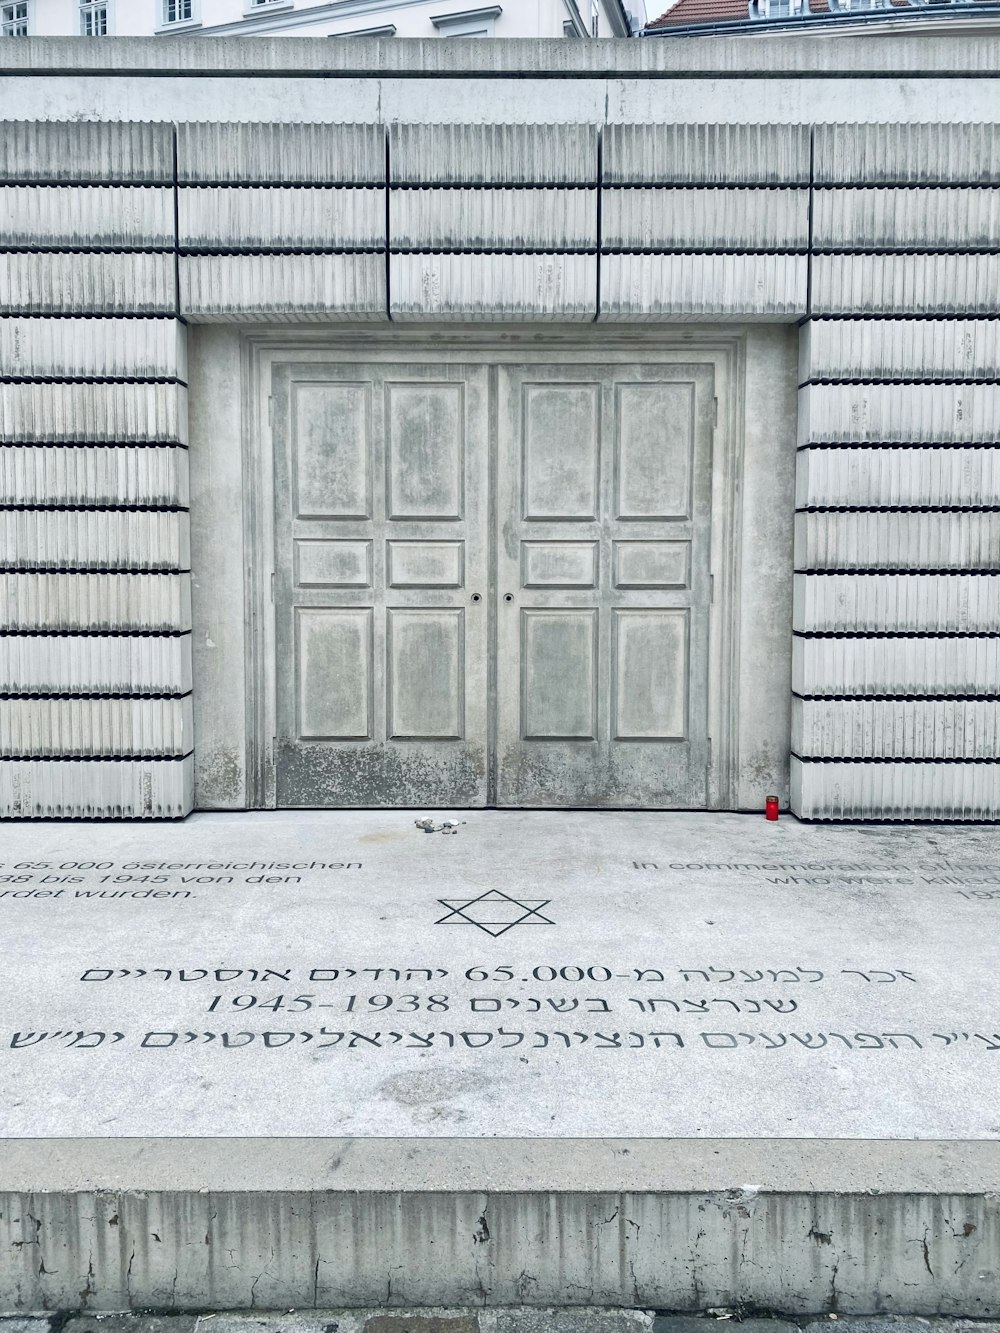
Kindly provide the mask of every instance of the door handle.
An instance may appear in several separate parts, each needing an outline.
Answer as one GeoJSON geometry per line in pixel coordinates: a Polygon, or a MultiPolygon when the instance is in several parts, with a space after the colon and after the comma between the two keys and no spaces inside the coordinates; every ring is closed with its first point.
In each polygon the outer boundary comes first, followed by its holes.
{"type": "Polygon", "coordinates": [[[503,599],[505,603],[512,603],[514,600],[514,594],[510,593],[505,594],[503,599]]]}
{"type": "Polygon", "coordinates": [[[481,593],[473,593],[470,600],[474,603],[480,603],[482,599],[481,593]]]}

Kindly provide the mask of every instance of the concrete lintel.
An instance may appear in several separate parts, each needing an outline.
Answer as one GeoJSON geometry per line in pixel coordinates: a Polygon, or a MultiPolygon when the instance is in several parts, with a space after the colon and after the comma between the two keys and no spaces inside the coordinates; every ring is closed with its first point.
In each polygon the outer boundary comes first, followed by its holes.
{"type": "Polygon", "coordinates": [[[525,74],[563,78],[630,77],[791,77],[897,78],[901,75],[972,77],[980,73],[996,77],[1000,64],[1000,38],[957,34],[826,37],[818,43],[813,36],[756,36],[749,42],[736,37],[687,38],[682,41],[567,42],[563,39],[494,39],[487,43],[471,39],[443,44],[437,39],[393,39],[384,44],[342,45],[335,41],[305,41],[300,37],[260,38],[251,45],[203,35],[196,43],[182,37],[122,38],[87,44],[72,38],[20,38],[0,45],[0,68],[12,74],[82,73],[168,75],[172,73],[234,75],[361,76],[514,77],[525,74]]]}

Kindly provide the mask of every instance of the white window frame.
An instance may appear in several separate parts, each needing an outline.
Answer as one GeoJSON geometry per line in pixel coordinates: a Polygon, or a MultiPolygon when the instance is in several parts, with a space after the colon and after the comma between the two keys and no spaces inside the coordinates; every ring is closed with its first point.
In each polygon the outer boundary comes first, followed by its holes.
{"type": "Polygon", "coordinates": [[[181,4],[184,0],[156,0],[159,8],[159,23],[156,28],[156,32],[172,32],[192,27],[201,26],[200,0],[190,0],[191,6],[191,13],[190,17],[172,19],[168,18],[168,7],[170,3],[181,4]]]}
{"type": "Polygon", "coordinates": [[[79,30],[81,36],[114,35],[114,0],[78,0],[79,30]],[[85,17],[88,13],[92,13],[102,8],[106,11],[106,34],[88,34],[85,29],[85,17]]]}
{"type": "Polygon", "coordinates": [[[291,10],[295,8],[295,0],[244,0],[244,16],[249,17],[291,10]]]}
{"type": "Polygon", "coordinates": [[[26,36],[31,35],[33,24],[33,0],[4,0],[0,5],[0,36],[26,36]],[[5,16],[9,8],[13,16],[20,5],[24,5],[25,11],[24,17],[12,17],[8,20],[5,16]],[[25,31],[20,33],[13,30],[21,24],[25,24],[25,31]]]}

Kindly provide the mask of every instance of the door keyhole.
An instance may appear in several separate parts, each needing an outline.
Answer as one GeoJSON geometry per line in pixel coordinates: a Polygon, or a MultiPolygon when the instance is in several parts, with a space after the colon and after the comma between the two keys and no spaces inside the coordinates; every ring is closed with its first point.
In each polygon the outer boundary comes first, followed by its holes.
{"type": "Polygon", "coordinates": [[[507,603],[512,603],[514,599],[513,593],[508,593],[504,595],[504,601],[507,603]]]}

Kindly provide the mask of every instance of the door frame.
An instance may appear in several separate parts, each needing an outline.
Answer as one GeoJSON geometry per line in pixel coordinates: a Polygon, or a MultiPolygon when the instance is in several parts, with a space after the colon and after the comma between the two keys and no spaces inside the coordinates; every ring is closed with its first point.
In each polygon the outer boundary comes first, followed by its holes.
{"type": "MultiPolygon", "coordinates": [[[[368,323],[315,329],[276,327],[245,332],[241,339],[243,484],[243,532],[245,571],[245,653],[247,806],[252,809],[276,809],[275,755],[277,683],[273,586],[275,569],[274,462],[271,428],[271,370],[276,363],[356,362],[447,359],[495,366],[549,357],[570,364],[599,360],[608,365],[650,360],[712,364],[715,378],[715,430],[712,449],[711,611],[709,645],[709,809],[734,809],[738,758],[739,611],[746,348],[743,331],[722,326],[614,327],[604,325],[547,327],[447,324],[390,327],[368,323]]],[[[490,746],[495,744],[495,607],[490,606],[490,746]]],[[[494,563],[497,523],[495,457],[490,457],[489,552],[494,563]]],[[[496,435],[497,375],[490,373],[490,432],[496,435]]]]}

